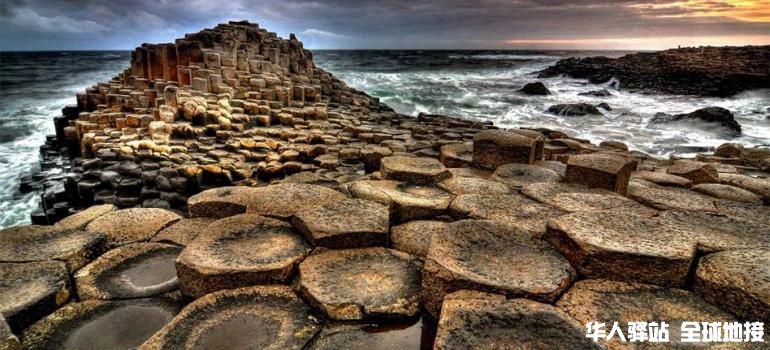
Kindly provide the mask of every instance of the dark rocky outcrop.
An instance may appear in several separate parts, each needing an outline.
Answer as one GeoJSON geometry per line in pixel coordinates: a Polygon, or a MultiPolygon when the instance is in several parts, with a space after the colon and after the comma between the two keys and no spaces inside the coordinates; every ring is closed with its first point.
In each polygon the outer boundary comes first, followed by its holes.
{"type": "Polygon", "coordinates": [[[535,82],[527,84],[518,91],[523,93],[527,95],[550,95],[551,93],[549,89],[541,82],[535,82]]]}
{"type": "Polygon", "coordinates": [[[562,116],[572,116],[595,115],[601,115],[602,113],[598,110],[597,106],[585,103],[578,103],[574,104],[559,104],[551,106],[547,110],[548,113],[554,114],[562,116]]]}
{"type": "Polygon", "coordinates": [[[599,90],[594,90],[582,93],[580,93],[577,95],[584,96],[607,97],[613,95],[606,89],[601,89],[599,90]]]}
{"type": "Polygon", "coordinates": [[[596,84],[605,83],[614,78],[620,81],[619,85],[625,89],[676,94],[727,97],[743,91],[770,87],[770,46],[746,46],[742,47],[708,47],[673,49],[662,51],[630,54],[619,58],[598,57],[572,58],[562,60],[539,72],[539,77],[544,78],[565,75],[575,78],[582,78],[596,84]]]}
{"type": "Polygon", "coordinates": [[[706,107],[690,113],[677,114],[673,115],[662,113],[658,113],[651,119],[650,123],[663,123],[681,121],[699,120],[704,122],[717,123],[730,131],[734,135],[740,135],[742,131],[742,127],[735,119],[733,113],[726,109],[721,107],[706,107]]]}

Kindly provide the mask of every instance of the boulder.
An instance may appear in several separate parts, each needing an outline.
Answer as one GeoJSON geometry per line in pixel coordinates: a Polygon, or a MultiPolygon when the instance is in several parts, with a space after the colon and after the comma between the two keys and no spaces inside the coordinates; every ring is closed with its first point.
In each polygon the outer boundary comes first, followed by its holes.
{"type": "Polygon", "coordinates": [[[346,198],[344,194],[326,187],[315,185],[286,183],[257,188],[254,194],[255,200],[248,205],[247,209],[247,213],[257,214],[284,220],[288,220],[298,211],[304,208],[318,206],[334,202],[340,201],[346,198]]]}
{"type": "Polygon", "coordinates": [[[413,184],[423,185],[434,184],[443,180],[451,176],[444,165],[434,158],[420,157],[396,156],[382,158],[380,171],[383,179],[388,180],[402,181],[413,184]]]}
{"type": "Polygon", "coordinates": [[[393,250],[379,247],[356,249],[323,251],[308,257],[300,264],[297,285],[300,294],[315,308],[333,320],[346,321],[373,319],[390,319],[409,318],[419,313],[420,281],[420,269],[413,256],[393,250]]]}
{"type": "Polygon", "coordinates": [[[391,228],[391,240],[393,248],[400,251],[422,258],[426,257],[434,234],[442,234],[446,229],[448,223],[440,221],[426,220],[415,220],[391,228]]]}
{"type": "Polygon", "coordinates": [[[719,176],[719,182],[744,189],[754,193],[761,197],[766,204],[770,201],[770,179],[765,178],[763,179],[740,174],[733,174],[721,173],[719,176]]]}
{"type": "Polygon", "coordinates": [[[693,290],[707,300],[731,312],[748,321],[770,320],[770,270],[766,267],[770,266],[770,251],[763,249],[740,249],[738,250],[723,251],[707,255],[700,260],[695,275],[693,290]]]}
{"type": "Polygon", "coordinates": [[[93,299],[109,300],[143,298],[155,296],[170,292],[178,288],[178,280],[176,274],[175,261],[182,248],[177,246],[157,243],[136,243],[127,245],[111,250],[76,272],[73,276],[80,300],[93,299]]]}
{"type": "Polygon", "coordinates": [[[446,232],[433,235],[423,271],[422,298],[425,309],[436,318],[440,313],[441,305],[445,296],[453,291],[461,289],[469,289],[501,294],[510,298],[522,297],[545,302],[553,302],[570,285],[576,274],[565,258],[560,255],[553,247],[524,230],[497,222],[482,220],[462,220],[448,224],[446,232]],[[538,269],[531,269],[536,265],[538,269]]]}
{"type": "Polygon", "coordinates": [[[177,273],[182,294],[193,297],[199,297],[205,294],[220,290],[262,284],[287,283],[293,275],[296,266],[310,252],[310,247],[298,233],[287,223],[255,214],[241,214],[216,221],[208,226],[205,233],[200,235],[182,251],[176,262],[177,273]]]}
{"type": "Polygon", "coordinates": [[[95,205],[90,207],[75,214],[66,217],[55,224],[56,227],[64,229],[70,229],[81,230],[85,228],[88,223],[110,212],[117,210],[116,206],[109,204],[102,205],[95,205]]]}
{"type": "Polygon", "coordinates": [[[612,92],[611,94],[607,89],[602,89],[598,90],[594,90],[582,93],[577,94],[581,96],[585,96],[604,97],[613,96],[612,92]]]}
{"type": "Polygon", "coordinates": [[[468,166],[472,163],[473,153],[473,143],[466,142],[464,143],[455,143],[444,145],[440,148],[440,154],[439,159],[442,164],[449,168],[459,168],[468,166]]]}
{"type": "Polygon", "coordinates": [[[650,122],[654,124],[661,123],[698,120],[710,123],[716,123],[729,131],[732,135],[737,136],[741,135],[742,127],[735,119],[733,113],[726,109],[721,107],[706,107],[690,113],[687,113],[671,115],[663,113],[658,113],[654,115],[650,122]]]}
{"type": "MultiPolygon", "coordinates": [[[[598,342],[612,349],[656,348],[659,344],[662,348],[689,348],[694,343],[682,343],[680,333],[683,322],[733,322],[737,321],[733,316],[708,303],[690,292],[684,290],[643,284],[596,280],[577,281],[557,303],[556,307],[562,310],[583,325],[593,322],[604,323],[608,335],[615,321],[619,324],[626,341],[621,341],[617,334],[609,341],[602,339],[598,342]],[[658,344],[647,341],[642,343],[629,341],[628,322],[668,322],[669,340],[658,344]]],[[[732,349],[749,349],[755,346],[749,343],[730,343],[728,347],[732,349]]]]}
{"type": "Polygon", "coordinates": [[[543,139],[534,139],[511,131],[499,130],[485,130],[477,133],[474,137],[473,152],[473,164],[478,167],[491,170],[508,163],[520,163],[531,164],[537,159],[538,147],[542,155],[543,139]]]}
{"type": "Polygon", "coordinates": [[[346,199],[341,201],[329,203],[318,207],[307,207],[297,212],[292,219],[293,226],[302,233],[311,244],[330,248],[350,248],[387,245],[389,228],[389,211],[388,206],[372,201],[361,199],[346,199]]]}
{"type": "Polygon", "coordinates": [[[550,305],[524,299],[507,299],[501,295],[469,291],[459,291],[448,295],[444,300],[438,326],[434,349],[438,350],[463,349],[607,349],[602,345],[594,342],[585,336],[584,326],[562,311],[550,305]]]}
{"type": "Polygon", "coordinates": [[[690,179],[683,177],[675,175],[665,173],[661,172],[645,171],[634,171],[631,175],[631,179],[639,179],[647,181],[658,185],[665,186],[669,186],[685,188],[689,188],[693,183],[690,179]]]}
{"type": "Polygon", "coordinates": [[[498,167],[493,174],[491,179],[509,186],[515,189],[520,189],[529,184],[543,182],[561,182],[564,178],[552,170],[539,166],[527,164],[505,164],[498,167]]]}
{"type": "Polygon", "coordinates": [[[94,220],[86,226],[86,230],[93,233],[103,233],[107,238],[107,243],[109,247],[114,247],[126,244],[143,241],[147,241],[155,236],[160,230],[181,219],[181,216],[168,210],[155,208],[131,208],[110,212],[94,220]]]}
{"type": "Polygon", "coordinates": [[[550,219],[565,214],[565,212],[545,204],[541,204],[518,193],[510,194],[477,194],[461,195],[455,198],[450,206],[450,213],[453,217],[489,220],[513,226],[527,231],[538,238],[545,232],[546,222],[550,219]]]}
{"type": "Polygon", "coordinates": [[[70,230],[61,230],[55,227],[30,225],[15,227],[0,230],[0,262],[27,262],[51,260],[56,260],[64,262],[70,272],[77,270],[102,253],[106,248],[106,237],[101,234],[96,234],[84,231],[70,230]]]}
{"type": "Polygon", "coordinates": [[[605,140],[606,141],[602,141],[599,145],[600,148],[603,148],[616,151],[627,152],[628,150],[628,146],[622,142],[617,141],[605,140]]]}
{"type": "Polygon", "coordinates": [[[713,183],[705,183],[696,185],[691,188],[693,191],[697,192],[721,199],[726,200],[745,203],[761,205],[763,202],[761,197],[747,190],[732,185],[713,183]]]}
{"type": "Polygon", "coordinates": [[[713,183],[718,182],[719,175],[715,167],[708,163],[692,161],[680,160],[674,162],[667,170],[668,174],[674,175],[686,178],[690,180],[695,184],[708,183],[713,183]]]}
{"type": "Polygon", "coordinates": [[[22,335],[25,349],[33,349],[37,350],[52,349],[131,349],[139,346],[174,318],[181,308],[181,304],[176,300],[168,298],[153,298],[116,301],[88,300],[67,305],[26,329],[22,335]]]}
{"type": "Polygon", "coordinates": [[[547,109],[547,112],[553,114],[561,116],[573,116],[596,115],[601,115],[602,113],[598,110],[596,106],[590,104],[584,103],[576,103],[574,104],[559,104],[551,106],[547,109]]]}
{"type": "Polygon", "coordinates": [[[318,333],[319,325],[312,315],[310,310],[287,286],[259,286],[219,291],[204,296],[191,303],[170,322],[141,346],[139,350],[184,349],[302,349],[318,333]]]}
{"type": "Polygon", "coordinates": [[[518,91],[523,93],[527,95],[550,95],[551,93],[547,87],[541,82],[532,82],[525,85],[518,91]]]}
{"type": "Polygon", "coordinates": [[[389,206],[392,222],[399,223],[420,219],[431,218],[445,214],[454,196],[436,187],[412,185],[400,182],[388,180],[361,180],[353,183],[349,186],[349,190],[353,197],[374,201],[389,206]]]}
{"type": "Polygon", "coordinates": [[[0,309],[0,313],[13,331],[19,332],[36,321],[54,311],[69,300],[73,291],[70,285],[68,270],[64,263],[56,261],[39,261],[41,262],[17,263],[0,263],[0,309]]]}
{"type": "Polygon", "coordinates": [[[212,218],[198,218],[182,219],[167,227],[162,230],[150,240],[153,242],[167,243],[181,246],[185,246],[189,244],[199,235],[205,232],[208,225],[216,220],[212,218]]]}
{"type": "Polygon", "coordinates": [[[539,202],[546,204],[566,212],[593,211],[611,209],[652,214],[656,211],[614,192],[599,188],[589,188],[585,186],[577,184],[559,183],[534,183],[523,187],[522,194],[534,199],[539,202]]]}
{"type": "Polygon", "coordinates": [[[568,157],[565,179],[566,182],[581,184],[591,188],[600,188],[615,192],[621,195],[626,195],[629,179],[632,171],[636,170],[637,161],[630,158],[623,157],[606,154],[585,154],[581,155],[572,155],[568,157]]]}
{"type": "Polygon", "coordinates": [[[724,143],[717,147],[714,153],[715,156],[729,158],[740,158],[743,150],[743,145],[735,143],[724,143]]]}
{"type": "Polygon", "coordinates": [[[255,194],[257,189],[249,187],[239,186],[229,186],[207,190],[192,196],[188,200],[188,208],[191,217],[207,217],[216,219],[245,213],[248,204],[257,198],[255,194]]]}

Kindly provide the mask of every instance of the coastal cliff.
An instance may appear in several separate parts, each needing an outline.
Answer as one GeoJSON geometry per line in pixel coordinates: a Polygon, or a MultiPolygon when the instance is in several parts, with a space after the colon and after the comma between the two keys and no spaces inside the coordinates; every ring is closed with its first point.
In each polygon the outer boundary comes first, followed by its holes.
{"type": "Polygon", "coordinates": [[[749,90],[770,88],[770,46],[745,46],[743,47],[698,47],[673,49],[656,52],[647,52],[630,54],[617,58],[601,57],[571,58],[563,60],[539,72],[539,77],[551,77],[559,75],[565,75],[575,78],[587,79],[592,83],[605,83],[615,78],[620,88],[648,92],[704,96],[727,97],[749,90]]]}
{"type": "MultiPolygon", "coordinates": [[[[164,349],[232,348],[311,349],[370,348],[389,343],[401,349],[534,348],[622,348],[618,340],[596,342],[586,337],[585,326],[590,321],[627,323],[660,319],[679,329],[682,320],[736,322],[770,320],[770,277],[765,267],[770,263],[770,150],[726,144],[693,159],[657,159],[609,139],[596,145],[551,129],[500,129],[489,123],[429,114],[412,117],[400,114],[313,64],[313,56],[293,35],[286,40],[249,22],[232,22],[180,38],[173,44],[144,44],[132,53],[131,66],[110,81],[89,88],[56,119],[57,136],[49,145],[72,156],[72,171],[43,196],[48,210],[33,218],[37,224],[0,230],[0,349],[55,349],[69,347],[164,349]]],[[[752,348],[756,344],[739,342],[735,348],[752,348]]]]}

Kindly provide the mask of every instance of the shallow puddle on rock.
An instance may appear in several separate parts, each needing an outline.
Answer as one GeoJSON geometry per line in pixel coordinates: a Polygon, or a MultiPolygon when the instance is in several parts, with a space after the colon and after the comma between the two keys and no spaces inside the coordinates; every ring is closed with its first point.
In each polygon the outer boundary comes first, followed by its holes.
{"type": "Polygon", "coordinates": [[[413,323],[384,324],[376,326],[368,326],[361,329],[370,334],[372,338],[367,344],[367,350],[429,350],[433,348],[433,342],[435,337],[436,327],[435,321],[426,317],[421,317],[413,323]]]}
{"type": "Polygon", "coordinates": [[[194,348],[204,350],[235,349],[262,349],[273,344],[279,333],[280,324],[275,320],[267,320],[255,315],[235,315],[227,320],[214,325],[202,332],[201,336],[194,341],[194,348]]]}
{"type": "Polygon", "coordinates": [[[119,278],[127,284],[132,287],[139,290],[162,286],[166,286],[170,283],[174,283],[174,288],[176,285],[176,274],[175,261],[179,251],[164,251],[131,263],[120,272],[119,278]]]}
{"type": "Polygon", "coordinates": [[[112,310],[91,320],[85,322],[72,332],[66,342],[65,349],[91,350],[116,349],[129,349],[137,347],[159,330],[174,317],[173,313],[157,307],[129,305],[112,310]]]}

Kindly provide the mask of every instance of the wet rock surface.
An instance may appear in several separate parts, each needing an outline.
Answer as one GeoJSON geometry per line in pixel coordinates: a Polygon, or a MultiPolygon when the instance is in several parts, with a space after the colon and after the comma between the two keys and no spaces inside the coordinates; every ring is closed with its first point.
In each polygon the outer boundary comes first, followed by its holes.
{"type": "Polygon", "coordinates": [[[124,301],[104,301],[90,300],[69,304],[23,331],[22,337],[25,349],[125,349],[136,348],[144,342],[174,318],[181,307],[174,299],[156,298],[154,299],[140,299],[124,301]]]}
{"type": "Polygon", "coordinates": [[[420,267],[413,256],[393,250],[379,247],[357,249],[324,251],[308,257],[299,265],[298,291],[307,301],[331,319],[346,321],[373,319],[401,319],[415,316],[419,311],[420,285],[420,267]]]}
{"type": "Polygon", "coordinates": [[[414,324],[399,324],[379,326],[373,325],[341,325],[324,328],[308,348],[315,350],[358,349],[383,350],[397,349],[406,350],[411,349],[415,350],[424,349],[429,349],[431,340],[424,339],[425,330],[422,321],[414,324]]]}
{"type": "Polygon", "coordinates": [[[177,246],[157,243],[137,243],[127,245],[111,250],[75,273],[74,278],[78,295],[81,300],[92,299],[112,300],[150,297],[168,293],[178,288],[178,280],[176,275],[175,260],[183,248],[177,246]]]}
{"type": "Polygon", "coordinates": [[[297,231],[285,222],[253,214],[244,214],[218,220],[209,225],[206,233],[199,236],[182,251],[176,262],[177,273],[181,291],[185,296],[197,297],[219,290],[260,284],[287,283],[292,276],[296,266],[309,252],[310,247],[297,231]]]}
{"type": "Polygon", "coordinates": [[[550,305],[524,299],[507,299],[501,295],[467,291],[460,291],[447,296],[444,301],[434,349],[538,349],[561,348],[588,349],[607,349],[585,337],[584,327],[564,312],[550,305]]]}
{"type": "Polygon", "coordinates": [[[219,291],[209,294],[191,303],[170,322],[141,346],[140,350],[161,349],[221,349],[225,348],[240,349],[303,349],[306,343],[311,340],[318,331],[319,327],[308,307],[286,286],[261,286],[219,291]]]}
{"type": "Polygon", "coordinates": [[[741,135],[742,127],[735,119],[733,113],[726,109],[721,107],[708,107],[687,113],[671,115],[663,113],[656,113],[650,122],[653,123],[669,123],[674,122],[698,120],[709,123],[715,123],[722,127],[735,136],[741,135]]]}
{"type": "Polygon", "coordinates": [[[12,330],[18,332],[25,328],[44,316],[54,311],[69,300],[73,292],[69,279],[67,268],[64,263],[55,261],[44,261],[40,262],[18,263],[0,263],[0,309],[0,313],[12,330]]]}

